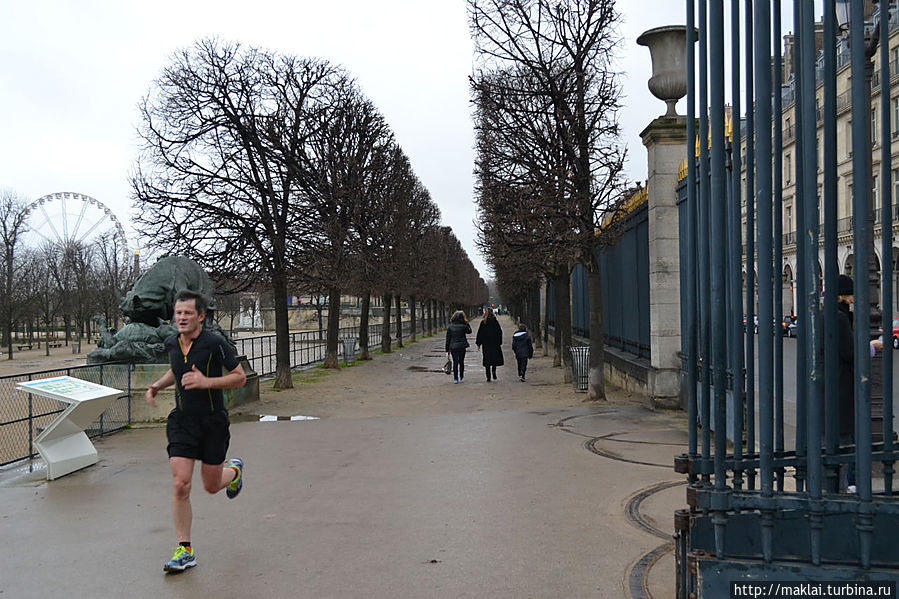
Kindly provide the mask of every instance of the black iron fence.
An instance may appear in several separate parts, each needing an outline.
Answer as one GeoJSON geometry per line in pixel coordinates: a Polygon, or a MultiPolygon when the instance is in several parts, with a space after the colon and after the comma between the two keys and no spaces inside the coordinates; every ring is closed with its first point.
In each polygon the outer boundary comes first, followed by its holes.
{"type": "MultiPolygon", "coordinates": [[[[622,233],[614,245],[606,246],[599,250],[603,314],[605,330],[603,343],[608,347],[613,347],[642,358],[650,359],[650,337],[648,203],[643,203],[633,209],[621,222],[622,233]]],[[[580,264],[575,264],[570,275],[572,333],[578,337],[589,339],[590,301],[585,268],[580,264]]],[[[555,301],[552,281],[547,281],[547,328],[555,328],[555,301]]]]}
{"type": "MultiPolygon", "coordinates": [[[[683,385],[688,410],[689,450],[675,465],[688,478],[687,508],[677,514],[677,597],[728,597],[736,581],[895,581],[899,576],[899,504],[894,479],[897,452],[894,443],[892,348],[889,342],[872,356],[869,341],[876,334],[878,315],[888,324],[892,318],[892,284],[876,285],[891,278],[892,235],[881,239],[881,268],[874,277],[856,276],[852,335],[840,334],[837,292],[839,232],[852,231],[853,272],[874,274],[872,169],[870,69],[876,57],[885,82],[889,76],[887,20],[876,9],[870,20],[880,25],[880,39],[865,35],[865,2],[850,2],[849,37],[837,36],[835,0],[825,0],[823,31],[816,33],[814,2],[793,1],[795,42],[791,62],[797,171],[795,202],[798,258],[796,268],[799,326],[794,369],[785,373],[784,342],[775,317],[783,314],[780,274],[783,262],[783,123],[781,49],[780,1],[748,1],[746,20],[734,1],[729,40],[724,32],[725,2],[698,2],[687,0],[688,139],[699,138],[699,159],[689,161],[681,214],[683,385]],[[745,140],[725,139],[725,80],[731,80],[730,100],[737,115],[747,106],[745,140]],[[852,221],[838,222],[837,191],[852,183],[852,221]],[[838,48],[850,48],[851,82],[837,78],[838,48]],[[730,148],[741,140],[746,146],[746,181],[741,181],[741,168],[730,148]],[[819,238],[823,248],[824,294],[818,284],[819,238]],[[851,165],[838,162],[838,151],[851,143],[851,165]],[[757,336],[741,322],[753,320],[757,300],[759,327],[757,336]],[[849,348],[853,359],[840,365],[840,350],[849,348]],[[818,96],[823,97],[821,123],[816,118],[818,96]],[[741,63],[750,65],[745,77],[738,76],[741,63]],[[747,198],[744,222],[741,213],[742,193],[747,198]],[[814,151],[820,135],[823,154],[814,151]],[[734,61],[725,65],[728,46],[734,61]],[[696,25],[698,48],[691,42],[696,25]],[[748,277],[740,281],[741,265],[748,277]],[[815,40],[824,35],[823,49],[815,40]]],[[[892,208],[888,93],[877,107],[883,221],[889,221],[892,208]]]]}
{"type": "MultiPolygon", "coordinates": [[[[276,334],[268,334],[234,338],[238,354],[246,357],[254,371],[261,377],[272,376],[276,370],[276,334]]],[[[289,343],[290,363],[293,370],[322,362],[326,356],[326,348],[327,330],[320,331],[307,331],[290,333],[289,343]]],[[[381,322],[368,325],[369,350],[374,353],[381,348],[381,334],[383,326],[381,322]]],[[[360,327],[357,325],[339,328],[339,339],[353,338],[357,340],[356,349],[359,349],[358,343],[360,327]]],[[[403,339],[408,340],[411,335],[412,326],[411,319],[402,322],[403,339]]],[[[426,331],[426,321],[416,319],[416,331],[419,336],[426,331]]],[[[396,343],[396,322],[391,324],[391,340],[396,343]]],[[[338,343],[338,354],[343,358],[344,344],[338,343]]]]}

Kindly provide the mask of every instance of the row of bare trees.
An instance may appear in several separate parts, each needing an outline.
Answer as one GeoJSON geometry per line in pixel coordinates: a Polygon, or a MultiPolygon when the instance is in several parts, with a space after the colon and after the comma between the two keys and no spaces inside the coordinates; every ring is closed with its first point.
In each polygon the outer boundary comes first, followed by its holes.
{"type": "Polygon", "coordinates": [[[470,24],[478,55],[477,68],[471,81],[477,138],[476,191],[479,209],[478,242],[495,274],[501,294],[519,306],[524,320],[532,327],[539,324],[539,289],[541,280],[552,280],[554,292],[556,365],[569,363],[568,349],[571,343],[570,274],[572,266],[579,261],[587,271],[590,306],[590,365],[588,399],[604,399],[603,366],[604,355],[599,250],[602,244],[613,241],[614,231],[605,224],[621,206],[625,153],[618,143],[617,115],[620,105],[620,88],[613,64],[618,18],[614,0],[468,0],[470,24]]]}
{"type": "Polygon", "coordinates": [[[113,236],[100,236],[88,242],[55,243],[45,240],[40,246],[27,246],[22,242],[28,230],[25,199],[12,190],[1,190],[0,195],[0,250],[0,329],[9,360],[13,358],[13,332],[23,330],[32,338],[36,330],[43,327],[48,341],[58,325],[62,323],[66,344],[73,334],[80,339],[96,327],[93,317],[101,314],[109,325],[116,327],[120,316],[118,303],[122,293],[132,281],[130,265],[126,263],[121,241],[113,236]]]}
{"type": "MultiPolygon", "coordinates": [[[[207,38],[175,54],[140,105],[142,149],[131,177],[141,230],[153,247],[195,258],[220,285],[226,281],[232,291],[267,288],[274,299],[277,373],[276,386],[291,388],[287,296],[295,289],[320,290],[329,297],[326,365],[337,367],[340,294],[355,294],[363,299],[362,330],[366,331],[371,294],[383,295],[387,309],[402,296],[410,301],[413,315],[418,298],[458,305],[476,305],[486,300],[486,287],[450,229],[439,226],[440,213],[379,111],[344,70],[323,60],[296,57],[207,38]]],[[[389,324],[385,322],[384,349],[390,350],[389,324]]],[[[365,356],[369,340],[360,339],[365,356]]]]}

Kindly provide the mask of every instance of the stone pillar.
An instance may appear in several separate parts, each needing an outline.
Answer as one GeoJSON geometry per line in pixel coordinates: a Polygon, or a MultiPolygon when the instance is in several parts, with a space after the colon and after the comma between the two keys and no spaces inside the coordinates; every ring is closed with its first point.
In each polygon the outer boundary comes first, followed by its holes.
{"type": "Polygon", "coordinates": [[[677,195],[677,183],[678,167],[687,155],[686,116],[664,116],[656,119],[640,133],[648,154],[648,220],[649,256],[650,324],[651,366],[648,378],[648,390],[653,407],[679,408],[681,330],[680,313],[679,234],[677,195]]]}

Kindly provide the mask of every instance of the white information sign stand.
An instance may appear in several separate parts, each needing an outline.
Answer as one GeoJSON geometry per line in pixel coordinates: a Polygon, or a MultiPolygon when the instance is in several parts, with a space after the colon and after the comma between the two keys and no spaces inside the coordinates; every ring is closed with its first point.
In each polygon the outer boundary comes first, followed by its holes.
{"type": "Polygon", "coordinates": [[[84,430],[102,414],[123,391],[68,376],[45,379],[18,383],[16,387],[20,390],[67,403],[70,405],[48,426],[39,434],[35,441],[35,447],[47,465],[47,479],[53,480],[77,470],[98,463],[98,453],[84,430]]]}

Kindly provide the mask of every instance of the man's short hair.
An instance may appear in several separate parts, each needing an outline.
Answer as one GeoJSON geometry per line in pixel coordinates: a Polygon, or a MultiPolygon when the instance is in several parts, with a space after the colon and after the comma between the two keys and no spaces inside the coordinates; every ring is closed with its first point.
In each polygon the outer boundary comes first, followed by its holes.
{"type": "Polygon", "coordinates": [[[196,309],[199,314],[206,314],[209,303],[208,298],[203,294],[194,290],[184,289],[178,292],[175,297],[175,303],[182,301],[187,301],[194,300],[196,309]]]}

